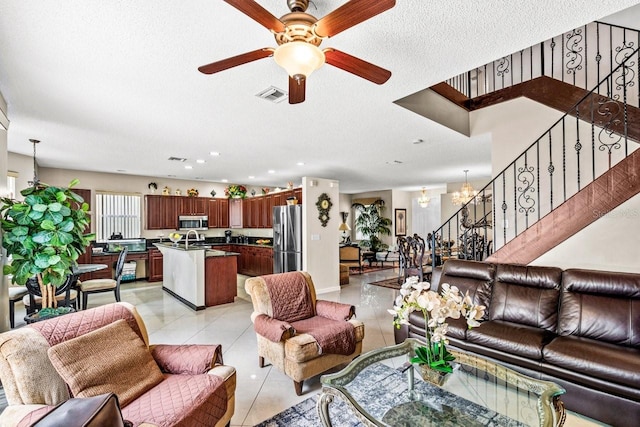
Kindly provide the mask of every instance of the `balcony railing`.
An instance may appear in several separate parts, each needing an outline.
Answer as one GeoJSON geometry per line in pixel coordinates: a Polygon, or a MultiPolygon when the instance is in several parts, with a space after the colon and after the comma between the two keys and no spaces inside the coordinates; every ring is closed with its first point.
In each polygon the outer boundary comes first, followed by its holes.
{"type": "MultiPolygon", "coordinates": [[[[594,22],[568,32],[533,46],[504,57],[449,79],[445,82],[469,98],[474,98],[543,76],[550,77],[583,89],[589,90],[597,85],[598,90],[605,89],[607,95],[614,95],[619,85],[609,88],[600,87],[599,82],[621,64],[640,44],[640,31],[599,22],[594,22]]],[[[638,95],[638,87],[630,87],[626,86],[629,104],[638,107],[640,103],[638,95]]],[[[634,72],[638,74],[640,69],[637,63],[634,72]]]]}

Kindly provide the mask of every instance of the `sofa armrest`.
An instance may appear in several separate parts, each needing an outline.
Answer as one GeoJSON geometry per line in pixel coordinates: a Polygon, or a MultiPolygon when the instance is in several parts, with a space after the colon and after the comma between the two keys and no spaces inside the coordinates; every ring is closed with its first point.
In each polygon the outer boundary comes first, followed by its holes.
{"type": "Polygon", "coordinates": [[[254,329],[256,333],[271,341],[276,343],[289,338],[295,335],[295,329],[287,322],[272,318],[264,314],[260,314],[254,318],[254,329]]]}
{"type": "Polygon", "coordinates": [[[223,364],[222,349],[220,345],[171,345],[162,344],[149,346],[152,356],[160,368],[164,373],[179,374],[202,374],[206,373],[217,364],[223,364]]]}
{"type": "Polygon", "coordinates": [[[355,315],[355,307],[352,305],[342,303],[323,300],[316,300],[316,315],[338,321],[344,320],[348,320],[355,315]]]}

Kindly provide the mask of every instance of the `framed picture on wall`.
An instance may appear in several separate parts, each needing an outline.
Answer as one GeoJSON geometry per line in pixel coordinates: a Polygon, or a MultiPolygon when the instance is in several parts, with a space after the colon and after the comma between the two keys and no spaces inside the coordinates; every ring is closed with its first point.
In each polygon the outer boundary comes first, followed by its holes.
{"type": "Polygon", "coordinates": [[[395,209],[395,236],[406,236],[407,229],[406,224],[406,209],[395,209]]]}

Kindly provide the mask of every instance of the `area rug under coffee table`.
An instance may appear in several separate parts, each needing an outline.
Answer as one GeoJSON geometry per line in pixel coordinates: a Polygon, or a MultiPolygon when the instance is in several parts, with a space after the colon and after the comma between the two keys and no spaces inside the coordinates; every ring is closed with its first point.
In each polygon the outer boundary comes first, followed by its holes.
{"type": "MultiPolygon", "coordinates": [[[[488,426],[497,427],[524,427],[521,423],[512,420],[489,409],[454,395],[444,390],[426,383],[416,384],[426,395],[425,402],[439,410],[431,411],[427,418],[431,419],[429,426],[452,427],[463,425],[467,427],[484,427],[488,426]],[[464,423],[460,424],[463,419],[464,423]]],[[[403,374],[399,371],[381,363],[374,363],[359,374],[362,381],[350,391],[360,404],[376,411],[376,407],[387,407],[379,403],[381,398],[395,400],[395,394],[406,392],[406,381],[402,380],[403,374]],[[381,390],[384,384],[395,384],[395,388],[381,390]],[[395,377],[399,377],[400,381],[389,381],[395,377]]],[[[322,424],[317,414],[316,405],[318,395],[315,395],[257,425],[256,427],[320,427],[322,424]]],[[[333,427],[359,427],[363,426],[355,416],[353,410],[339,398],[335,398],[329,405],[330,417],[333,427]]],[[[420,424],[412,424],[412,426],[424,425],[425,417],[421,417],[420,424]]],[[[393,414],[388,414],[389,418],[393,420],[393,414]]]]}

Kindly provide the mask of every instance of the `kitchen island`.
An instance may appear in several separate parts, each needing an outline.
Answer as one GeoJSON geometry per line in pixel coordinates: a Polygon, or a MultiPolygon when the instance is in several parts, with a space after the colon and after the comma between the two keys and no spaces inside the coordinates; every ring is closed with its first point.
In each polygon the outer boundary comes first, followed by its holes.
{"type": "Polygon", "coordinates": [[[201,310],[207,307],[232,302],[237,294],[237,259],[238,253],[225,251],[215,250],[208,246],[191,245],[187,248],[184,244],[175,245],[171,243],[153,243],[163,255],[163,289],[194,310],[201,310]]]}

